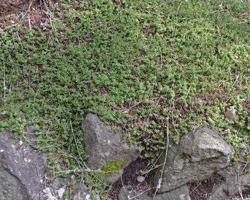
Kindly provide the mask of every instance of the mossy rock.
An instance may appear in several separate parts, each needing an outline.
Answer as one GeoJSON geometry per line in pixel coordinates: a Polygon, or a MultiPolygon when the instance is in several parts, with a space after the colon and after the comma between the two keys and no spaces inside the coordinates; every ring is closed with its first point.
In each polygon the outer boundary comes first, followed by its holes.
{"type": "Polygon", "coordinates": [[[103,171],[102,175],[105,176],[110,176],[114,174],[119,172],[121,167],[122,166],[126,164],[128,160],[127,158],[126,160],[122,161],[112,161],[108,163],[107,163],[102,167],[101,171],[103,171]]]}

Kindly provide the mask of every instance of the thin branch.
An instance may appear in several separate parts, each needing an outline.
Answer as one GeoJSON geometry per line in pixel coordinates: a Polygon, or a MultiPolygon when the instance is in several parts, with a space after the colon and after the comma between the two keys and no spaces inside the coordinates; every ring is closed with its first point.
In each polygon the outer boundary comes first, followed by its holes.
{"type": "Polygon", "coordinates": [[[189,195],[193,193],[199,186],[202,182],[201,180],[196,187],[189,193],[189,195]]]}
{"type": "Polygon", "coordinates": [[[161,173],[160,179],[158,180],[158,184],[156,188],[156,190],[154,194],[153,200],[155,199],[156,194],[159,188],[160,189],[161,187],[162,179],[166,163],[168,151],[169,143],[169,122],[167,117],[167,146],[165,154],[165,157],[162,170],[161,173]]]}
{"type": "MultiPolygon", "coordinates": [[[[156,166],[150,169],[149,168],[149,172],[148,170],[145,174],[147,174],[153,170],[157,169],[158,168],[163,165],[163,163],[161,164],[156,166]]],[[[143,172],[142,174],[144,174],[143,172]]]]}
{"type": "Polygon", "coordinates": [[[6,99],[6,91],[7,87],[6,89],[5,75],[5,64],[4,66],[4,79],[3,83],[4,93],[4,105],[6,100],[5,97],[6,99]]]}
{"type": "MultiPolygon", "coordinates": [[[[48,8],[44,0],[44,5],[47,11],[45,12],[46,11],[42,11],[49,17],[50,21],[50,24],[53,31],[54,29],[52,22],[52,19],[53,15],[48,8]]],[[[53,5],[52,2],[51,5],[53,5]]]]}
{"type": "Polygon", "coordinates": [[[240,181],[239,173],[238,172],[237,177],[238,187],[239,193],[241,197],[242,200],[244,199],[242,193],[240,181]]]}
{"type": "Polygon", "coordinates": [[[94,172],[103,173],[103,171],[99,170],[91,170],[88,168],[89,169],[84,169],[83,168],[79,169],[69,170],[56,172],[56,174],[61,173],[65,173],[69,174],[70,173],[85,172],[94,172]]]}
{"type": "Polygon", "coordinates": [[[126,196],[127,197],[128,197],[127,190],[127,189],[123,182],[122,175],[121,177],[122,187],[124,188],[124,192],[126,196]]]}
{"type": "Polygon", "coordinates": [[[132,199],[136,198],[150,190],[154,189],[155,187],[150,188],[132,197],[130,197],[127,193],[127,188],[124,184],[121,176],[122,187],[124,188],[124,192],[126,196],[128,199],[132,199]]]}
{"type": "Polygon", "coordinates": [[[52,28],[53,31],[54,29],[52,22],[52,19],[51,19],[53,15],[52,15],[50,11],[50,24],[52,28]]]}
{"type": "MultiPolygon", "coordinates": [[[[87,166],[85,162],[83,160],[80,154],[76,139],[74,133],[72,123],[70,119],[71,130],[74,138],[75,143],[77,148],[78,154],[83,164],[86,169],[86,172],[93,172],[93,170],[90,170],[87,166]]],[[[98,179],[98,180],[104,184],[99,178],[94,175],[94,177],[98,179]]]]}
{"type": "Polygon", "coordinates": [[[30,3],[28,8],[26,12],[22,17],[22,19],[25,17],[28,12],[30,12],[30,8],[33,2],[33,0],[30,0],[30,3]]]}
{"type": "Polygon", "coordinates": [[[51,132],[37,133],[26,133],[26,135],[44,135],[51,134],[55,133],[51,131],[51,132]]]}
{"type": "Polygon", "coordinates": [[[74,133],[72,123],[70,119],[71,131],[72,132],[74,139],[75,143],[77,148],[78,154],[80,158],[86,169],[87,169],[87,166],[83,160],[80,154],[79,150],[76,139],[74,133]]]}
{"type": "Polygon", "coordinates": [[[122,113],[127,113],[133,108],[144,102],[145,100],[139,102],[138,103],[133,106],[132,106],[127,110],[122,113]]]}
{"type": "Polygon", "coordinates": [[[243,169],[241,173],[243,174],[246,168],[250,163],[250,162],[246,162],[246,164],[245,164],[243,169]]]}
{"type": "Polygon", "coordinates": [[[150,188],[142,192],[137,195],[132,197],[133,198],[129,198],[129,199],[133,199],[136,198],[150,190],[154,189],[156,187],[151,187],[153,188],[150,188]]]}
{"type": "Polygon", "coordinates": [[[162,97],[167,96],[169,95],[167,94],[163,94],[165,95],[162,95],[158,97],[150,97],[143,100],[139,102],[133,106],[132,106],[127,110],[122,113],[127,113],[133,108],[137,106],[147,100],[156,99],[158,99],[157,104],[156,104],[157,106],[159,102],[162,97]]]}
{"type": "Polygon", "coordinates": [[[31,30],[31,25],[30,18],[30,14],[28,14],[29,29],[31,30]]]}
{"type": "Polygon", "coordinates": [[[239,75],[237,75],[232,87],[231,88],[230,90],[232,90],[232,89],[235,85],[235,84],[237,81],[239,77],[239,75]]]}
{"type": "Polygon", "coordinates": [[[60,155],[60,153],[71,158],[75,159],[78,164],[78,165],[80,169],[82,165],[81,164],[79,160],[77,160],[79,159],[71,155],[64,152],[58,151],[59,153],[60,155]]]}
{"type": "MultiPolygon", "coordinates": [[[[127,128],[124,126],[126,126],[123,122],[122,123],[120,119],[116,117],[114,112],[111,110],[113,116],[123,125],[124,129],[128,132],[127,128]]],[[[121,129],[121,131],[122,131],[122,130],[121,129]]]]}
{"type": "Polygon", "coordinates": [[[5,30],[16,26],[18,25],[18,23],[7,27],[5,27],[5,30]]]}
{"type": "MultiPolygon", "coordinates": [[[[237,81],[239,77],[239,75],[237,75],[235,80],[232,86],[229,91],[230,92],[235,85],[235,84],[237,81]]],[[[227,103],[230,99],[231,98],[230,96],[226,102],[227,103]]]]}

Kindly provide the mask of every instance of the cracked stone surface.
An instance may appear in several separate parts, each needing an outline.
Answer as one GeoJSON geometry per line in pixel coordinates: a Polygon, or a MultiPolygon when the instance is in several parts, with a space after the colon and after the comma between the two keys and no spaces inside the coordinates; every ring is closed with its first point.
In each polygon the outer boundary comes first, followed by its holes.
{"type": "Polygon", "coordinates": [[[121,143],[121,139],[120,135],[110,132],[111,128],[103,123],[98,117],[99,116],[89,113],[86,118],[82,124],[82,130],[84,134],[84,139],[83,144],[85,148],[85,151],[88,157],[87,162],[88,167],[92,169],[100,169],[107,163],[114,161],[122,161],[127,160],[126,164],[122,166],[120,172],[111,177],[107,177],[106,180],[109,183],[115,182],[122,174],[122,170],[126,167],[133,161],[137,159],[140,154],[138,150],[136,145],[132,145],[132,147],[125,143],[121,143]]]}
{"type": "MultiPolygon", "coordinates": [[[[201,181],[211,176],[215,172],[223,168],[230,162],[234,155],[234,150],[232,146],[223,138],[216,132],[206,127],[191,132],[181,138],[178,146],[172,142],[168,152],[168,155],[166,165],[164,169],[162,182],[161,187],[159,190],[159,193],[167,192],[188,183],[199,181],[201,181]]],[[[157,175],[155,179],[155,186],[157,186],[161,171],[162,168],[159,168],[157,175]]],[[[163,163],[164,155],[161,160],[161,163],[163,163]]]]}
{"type": "Polygon", "coordinates": [[[22,140],[12,139],[12,133],[3,130],[0,134],[0,197],[1,200],[8,199],[30,199],[34,200],[39,199],[40,190],[42,185],[44,181],[44,177],[47,167],[47,154],[41,152],[32,148],[32,147],[24,145],[22,140]],[[7,179],[7,182],[3,181],[7,179]]]}

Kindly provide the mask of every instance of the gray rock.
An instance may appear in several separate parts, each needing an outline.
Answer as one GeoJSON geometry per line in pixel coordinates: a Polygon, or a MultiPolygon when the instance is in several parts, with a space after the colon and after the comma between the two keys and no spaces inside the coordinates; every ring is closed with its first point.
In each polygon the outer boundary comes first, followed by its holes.
{"type": "Polygon", "coordinates": [[[41,187],[44,183],[44,178],[47,167],[47,154],[35,150],[29,146],[22,145],[23,142],[20,140],[16,140],[12,139],[12,133],[3,130],[0,134],[0,200],[9,199],[30,199],[34,200],[39,199],[39,196],[41,196],[41,187]]]}
{"type": "MultiPolygon", "coordinates": [[[[233,147],[224,140],[219,134],[212,130],[208,128],[204,128],[197,130],[193,131],[182,137],[180,141],[180,145],[176,145],[171,141],[171,148],[169,148],[167,160],[163,175],[162,183],[158,193],[166,192],[172,190],[181,186],[187,183],[199,181],[203,180],[207,178],[217,171],[225,167],[230,161],[234,155],[234,151],[233,147]]],[[[157,187],[162,168],[159,168],[157,175],[155,179],[155,185],[157,187]]],[[[161,160],[161,163],[163,163],[164,155],[161,160]]]]}
{"type": "Polygon", "coordinates": [[[0,199],[3,200],[13,200],[17,199],[22,200],[30,199],[27,193],[27,191],[25,187],[22,184],[20,180],[7,171],[0,167],[0,199]]]}
{"type": "Polygon", "coordinates": [[[105,176],[104,179],[107,183],[112,183],[116,181],[123,175],[124,169],[119,169],[121,170],[117,173],[113,174],[109,176],[105,176]]]}
{"type": "MultiPolygon", "coordinates": [[[[92,198],[91,194],[87,194],[82,192],[78,192],[75,196],[74,194],[73,200],[92,200],[92,198]]],[[[94,200],[100,200],[100,199],[99,195],[95,195],[94,200]]]]}
{"type": "MultiPolygon", "coordinates": [[[[243,149],[241,149],[239,154],[240,158],[238,162],[234,165],[229,167],[227,167],[219,171],[218,172],[222,179],[222,183],[221,183],[217,185],[213,188],[211,196],[210,195],[209,200],[221,200],[228,199],[242,191],[246,190],[250,188],[250,170],[246,167],[246,163],[248,163],[247,159],[247,155],[243,149]]],[[[249,148],[248,151],[249,153],[249,148]]]]}
{"type": "MultiPolygon", "coordinates": [[[[91,194],[88,194],[87,192],[87,194],[83,192],[79,192],[74,196],[73,200],[92,200],[92,198],[91,194]]],[[[96,194],[94,200],[100,200],[100,196],[96,194]]]]}
{"type": "Polygon", "coordinates": [[[132,198],[134,200],[151,200],[154,199],[144,193],[142,192],[137,191],[126,186],[124,186],[120,191],[118,197],[119,200],[130,200],[132,198]]]}
{"type": "MultiPolygon", "coordinates": [[[[127,160],[126,164],[121,167],[122,169],[129,165],[133,161],[137,159],[140,153],[135,145],[131,146],[131,151],[129,145],[125,143],[121,144],[121,139],[119,134],[111,133],[110,131],[111,127],[104,125],[96,115],[92,114],[88,114],[82,125],[82,129],[84,134],[84,143],[85,151],[88,157],[87,161],[87,165],[92,169],[100,169],[107,163],[114,161],[122,161],[127,160]]],[[[122,174],[121,172],[118,177],[118,172],[115,176],[106,178],[106,181],[109,183],[115,182],[122,174]]]]}
{"type": "MultiPolygon", "coordinates": [[[[76,177],[75,175],[71,175],[66,178],[59,177],[55,179],[51,185],[43,190],[43,192],[47,193],[47,198],[58,200],[64,200],[66,192],[69,194],[66,199],[81,200],[92,200],[92,196],[91,192],[83,182],[78,182],[76,177]],[[72,189],[74,189],[75,193],[75,194],[72,198],[72,195],[70,195],[70,190],[72,193],[72,189]],[[75,181],[77,182],[75,184],[70,187],[71,186],[66,186],[69,184],[75,181]],[[64,183],[64,186],[62,186],[62,183],[64,183]]],[[[100,200],[100,199],[99,195],[95,195],[95,196],[94,200],[100,200]]]]}
{"type": "Polygon", "coordinates": [[[215,186],[213,187],[215,188],[213,188],[211,196],[207,199],[209,200],[224,200],[230,198],[226,192],[227,190],[227,185],[225,184],[219,184],[215,186]]]}
{"type": "MultiPolygon", "coordinates": [[[[73,175],[63,178],[57,177],[52,183],[48,184],[47,182],[45,173],[47,168],[47,153],[43,153],[28,146],[21,145],[24,143],[20,140],[12,138],[12,133],[3,130],[0,134],[0,199],[3,200],[63,200],[66,193],[70,194],[70,190],[74,187],[76,195],[69,197],[75,200],[84,200],[88,199],[91,200],[91,191],[81,182],[77,182],[72,186],[67,185],[78,179],[73,175]],[[63,182],[65,186],[61,186],[63,182]]],[[[95,200],[100,200],[99,196],[95,194],[95,200]]],[[[34,130],[29,130],[32,131],[33,136],[35,136],[34,130]]],[[[25,129],[27,134],[31,132],[25,129]]]]}
{"type": "Polygon", "coordinates": [[[187,186],[188,185],[183,185],[185,186],[181,186],[181,187],[166,193],[156,195],[155,200],[191,200],[191,199],[189,195],[189,190],[187,186]]]}
{"type": "MultiPolygon", "coordinates": [[[[76,177],[75,175],[71,175],[66,178],[59,177],[55,179],[52,183],[48,185],[43,189],[43,193],[46,198],[44,199],[49,200],[62,200],[66,199],[81,200],[92,200],[92,196],[91,192],[83,182],[78,182],[76,177]],[[75,181],[76,181],[75,184],[72,184],[72,186],[68,186],[68,184],[70,184],[75,181]],[[74,189],[74,195],[73,197],[72,192],[74,189]],[[67,192],[67,194],[69,195],[65,196],[67,192]],[[64,183],[63,185],[61,184],[64,183]]],[[[95,196],[94,200],[100,200],[100,199],[99,195],[95,195],[95,196]]]]}
{"type": "Polygon", "coordinates": [[[145,177],[143,176],[138,176],[137,179],[138,182],[140,183],[144,181],[145,179],[145,177]]]}

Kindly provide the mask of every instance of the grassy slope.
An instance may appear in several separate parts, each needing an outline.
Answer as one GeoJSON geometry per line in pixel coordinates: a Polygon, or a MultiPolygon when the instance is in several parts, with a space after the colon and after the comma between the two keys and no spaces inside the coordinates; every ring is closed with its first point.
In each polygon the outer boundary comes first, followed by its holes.
{"type": "Polygon", "coordinates": [[[229,1],[222,5],[229,8],[220,10],[221,1],[175,1],[153,0],[135,1],[131,0],[123,1],[94,0],[92,1],[61,1],[62,7],[55,9],[50,6],[54,15],[53,26],[43,31],[35,26],[30,32],[21,25],[7,31],[5,36],[1,35],[0,63],[1,85],[5,82],[6,89],[1,87],[0,99],[2,119],[0,128],[7,128],[16,132],[18,137],[22,137],[23,126],[28,126],[20,118],[18,110],[22,110],[30,125],[34,125],[37,132],[49,131],[51,134],[40,134],[38,138],[38,148],[50,152],[50,167],[65,164],[69,170],[77,167],[78,154],[71,128],[72,124],[74,134],[77,139],[81,157],[86,158],[82,145],[81,123],[89,112],[96,113],[117,132],[122,133],[126,142],[137,142],[143,157],[150,157],[154,160],[165,147],[166,124],[169,117],[170,137],[178,142],[180,136],[195,128],[209,125],[220,133],[237,148],[244,143],[249,143],[249,128],[250,92],[250,33],[249,16],[241,16],[245,12],[250,12],[250,1],[229,1]],[[235,123],[224,118],[224,113],[229,106],[235,106],[241,120],[235,123]],[[17,39],[17,34],[22,35],[21,40],[17,39]],[[218,44],[222,48],[218,53],[218,44]],[[230,128],[230,132],[225,133],[230,128]]]}

